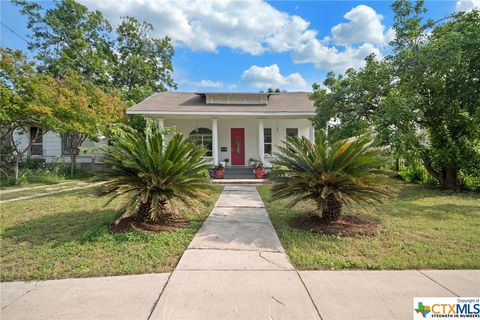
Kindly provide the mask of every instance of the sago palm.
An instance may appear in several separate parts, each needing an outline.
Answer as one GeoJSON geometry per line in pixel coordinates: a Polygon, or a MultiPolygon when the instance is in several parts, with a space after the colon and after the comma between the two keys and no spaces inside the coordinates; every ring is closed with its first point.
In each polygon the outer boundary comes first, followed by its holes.
{"type": "Polygon", "coordinates": [[[384,197],[392,194],[392,189],[389,188],[389,179],[381,168],[385,162],[382,149],[373,147],[374,136],[370,134],[337,141],[331,144],[327,140],[324,132],[318,131],[315,143],[310,142],[306,137],[288,137],[283,146],[279,146],[279,151],[275,154],[276,158],[272,163],[276,165],[273,176],[274,184],[272,188],[273,198],[277,199],[290,198],[292,206],[303,200],[311,199],[315,201],[318,210],[316,214],[320,216],[327,222],[336,221],[340,216],[343,204],[364,203],[371,205],[381,201],[384,197]]]}
{"type": "Polygon", "coordinates": [[[197,146],[180,134],[175,134],[167,139],[163,130],[152,121],[148,121],[144,134],[129,127],[124,126],[116,130],[111,145],[104,147],[105,154],[102,161],[111,168],[103,175],[108,181],[100,187],[99,196],[110,196],[110,202],[117,198],[121,198],[123,202],[118,211],[117,222],[126,217],[132,217],[141,222],[162,222],[177,216],[175,205],[177,200],[186,204],[190,204],[192,199],[198,200],[207,195],[210,184],[207,171],[210,165],[204,161],[205,150],[197,146]]]}

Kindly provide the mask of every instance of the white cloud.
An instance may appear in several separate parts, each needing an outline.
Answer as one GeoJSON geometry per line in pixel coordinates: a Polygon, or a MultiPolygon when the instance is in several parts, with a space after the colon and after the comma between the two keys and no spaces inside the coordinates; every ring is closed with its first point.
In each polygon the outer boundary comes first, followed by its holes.
{"type": "Polygon", "coordinates": [[[274,89],[278,88],[289,91],[304,91],[308,90],[308,85],[304,78],[298,73],[293,73],[287,76],[282,75],[277,64],[273,64],[269,66],[261,67],[254,65],[244,71],[241,76],[242,83],[263,90],[270,88],[274,89]]]}
{"type": "Polygon", "coordinates": [[[219,81],[205,80],[196,81],[186,80],[180,80],[179,83],[185,85],[196,88],[221,88],[224,86],[223,82],[219,81]]]}
{"type": "Polygon", "coordinates": [[[480,0],[457,0],[456,5],[456,11],[469,11],[473,9],[479,9],[480,11],[480,0]]]}
{"type": "Polygon", "coordinates": [[[382,16],[366,5],[356,6],[344,16],[348,21],[332,28],[332,35],[322,40],[317,38],[318,32],[310,28],[310,23],[301,17],[278,10],[264,0],[238,1],[234,0],[122,0],[78,0],[90,8],[100,10],[116,26],[122,16],[133,16],[140,20],[144,20],[153,24],[156,30],[154,36],[170,36],[177,46],[185,46],[193,50],[215,52],[221,47],[227,47],[242,52],[257,55],[267,52],[289,52],[296,63],[312,63],[317,68],[342,72],[348,67],[362,66],[364,57],[370,53],[380,54],[380,48],[394,36],[391,29],[387,29],[381,24],[382,16]]]}
{"type": "Polygon", "coordinates": [[[111,21],[116,24],[121,16],[129,15],[153,23],[156,30],[156,36],[169,36],[175,41],[187,46],[193,50],[210,51],[216,51],[218,47],[223,46],[256,55],[271,50],[278,52],[290,50],[304,37],[311,37],[312,31],[307,30],[309,23],[298,16],[292,16],[275,8],[266,2],[261,0],[242,1],[228,0],[217,1],[213,0],[172,0],[102,0],[79,0],[90,8],[100,10],[111,21]]]}
{"type": "Polygon", "coordinates": [[[316,68],[329,70],[337,72],[343,72],[350,67],[358,68],[364,65],[365,61],[364,60],[367,55],[374,53],[377,57],[381,57],[382,55],[379,49],[370,43],[363,43],[359,48],[347,47],[342,51],[340,51],[335,47],[328,47],[316,39],[301,47],[293,56],[294,63],[313,63],[316,68]]]}
{"type": "Polygon", "coordinates": [[[333,42],[340,45],[347,45],[369,43],[380,45],[386,45],[393,39],[394,33],[391,28],[385,31],[385,27],[382,23],[383,16],[379,14],[371,7],[364,5],[360,5],[347,12],[344,16],[349,22],[338,24],[331,29],[332,37],[333,42]]]}

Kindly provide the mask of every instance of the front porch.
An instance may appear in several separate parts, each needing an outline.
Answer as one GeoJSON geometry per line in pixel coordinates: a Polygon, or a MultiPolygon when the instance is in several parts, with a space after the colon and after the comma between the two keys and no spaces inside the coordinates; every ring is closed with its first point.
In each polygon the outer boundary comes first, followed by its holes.
{"type": "Polygon", "coordinates": [[[228,172],[228,168],[249,168],[250,159],[260,160],[266,168],[271,167],[271,160],[278,147],[287,136],[303,136],[314,141],[314,131],[311,120],[307,118],[263,117],[244,117],[239,118],[229,117],[196,118],[192,116],[183,117],[171,117],[155,118],[161,126],[175,127],[178,132],[193,139],[198,144],[204,146],[207,150],[207,156],[214,166],[224,162],[228,172]]]}

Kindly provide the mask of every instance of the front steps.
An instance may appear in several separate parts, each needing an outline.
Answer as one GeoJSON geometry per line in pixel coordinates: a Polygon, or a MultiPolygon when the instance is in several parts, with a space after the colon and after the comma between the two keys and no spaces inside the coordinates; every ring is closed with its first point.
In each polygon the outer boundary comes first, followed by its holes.
{"type": "Polygon", "coordinates": [[[255,179],[255,175],[252,168],[251,167],[243,166],[229,166],[225,167],[225,179],[255,179]]]}

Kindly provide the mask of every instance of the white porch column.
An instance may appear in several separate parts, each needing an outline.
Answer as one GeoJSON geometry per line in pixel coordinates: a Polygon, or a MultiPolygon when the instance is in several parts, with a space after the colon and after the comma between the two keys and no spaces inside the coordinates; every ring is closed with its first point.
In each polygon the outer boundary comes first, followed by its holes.
{"type": "Polygon", "coordinates": [[[158,121],[159,126],[162,128],[164,127],[164,119],[163,118],[159,118],[158,121]]]}
{"type": "Polygon", "coordinates": [[[263,119],[259,119],[258,124],[258,153],[259,159],[260,161],[265,162],[264,155],[264,124],[263,119]]]}
{"type": "Polygon", "coordinates": [[[211,119],[212,123],[212,153],[214,165],[218,165],[219,164],[218,153],[218,120],[216,119],[211,119]]]}
{"type": "Polygon", "coordinates": [[[309,138],[310,142],[315,143],[315,129],[313,125],[313,124],[309,126],[309,138]]]}

